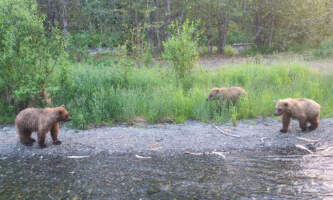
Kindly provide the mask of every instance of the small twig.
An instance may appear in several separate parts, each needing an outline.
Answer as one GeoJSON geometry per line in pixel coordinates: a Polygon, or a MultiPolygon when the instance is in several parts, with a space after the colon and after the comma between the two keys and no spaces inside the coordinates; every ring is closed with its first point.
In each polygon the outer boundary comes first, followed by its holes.
{"type": "Polygon", "coordinates": [[[219,132],[225,135],[233,137],[240,138],[241,136],[231,134],[227,133],[219,128],[214,124],[212,124],[219,132]]]}

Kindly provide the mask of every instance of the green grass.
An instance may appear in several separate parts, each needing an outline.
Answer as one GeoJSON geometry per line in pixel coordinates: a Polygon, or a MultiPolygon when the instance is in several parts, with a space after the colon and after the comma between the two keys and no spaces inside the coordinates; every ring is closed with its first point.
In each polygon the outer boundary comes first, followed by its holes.
{"type": "Polygon", "coordinates": [[[64,75],[62,71],[57,72],[54,85],[60,85],[52,91],[54,105],[65,104],[73,117],[72,126],[76,128],[86,128],[90,124],[95,124],[115,122],[128,122],[137,116],[143,117],[150,122],[158,122],[168,117],[179,123],[187,119],[193,119],[207,122],[211,120],[222,122],[232,119],[254,118],[260,116],[272,116],[277,99],[290,97],[294,98],[304,97],[313,99],[322,105],[322,117],[333,117],[333,97],[332,76],[322,75],[307,67],[295,64],[278,64],[270,66],[258,65],[239,65],[226,67],[216,72],[201,69],[197,69],[187,83],[187,90],[176,86],[175,74],[169,68],[136,68],[132,65],[123,66],[123,62],[110,62],[106,65],[75,64],[67,68],[70,73],[64,75]],[[241,99],[234,109],[223,106],[221,114],[218,110],[218,102],[206,102],[210,87],[228,87],[231,86],[240,86],[246,89],[249,97],[241,99]]]}

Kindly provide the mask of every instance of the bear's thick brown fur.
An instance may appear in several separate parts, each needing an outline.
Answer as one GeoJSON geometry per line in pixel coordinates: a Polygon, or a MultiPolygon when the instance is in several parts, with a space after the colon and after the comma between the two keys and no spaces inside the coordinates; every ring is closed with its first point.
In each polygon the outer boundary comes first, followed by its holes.
{"type": "Polygon", "coordinates": [[[232,87],[228,88],[212,88],[207,99],[207,101],[218,99],[222,102],[225,101],[230,101],[235,104],[241,95],[247,96],[247,92],[243,88],[239,87],[232,87]]]}
{"type": "Polygon", "coordinates": [[[299,125],[303,132],[307,129],[307,125],[308,121],[311,125],[309,128],[311,131],[316,129],[319,125],[321,106],[313,100],[304,98],[286,98],[288,99],[283,99],[278,101],[276,105],[276,110],[274,114],[274,115],[278,116],[282,115],[282,119],[283,127],[280,131],[284,133],[287,133],[291,118],[299,120],[299,125]]]}
{"type": "Polygon", "coordinates": [[[30,146],[36,141],[31,137],[32,132],[37,132],[39,146],[42,148],[46,147],[45,140],[46,135],[50,130],[53,144],[58,145],[62,144],[58,139],[59,122],[64,122],[69,121],[72,119],[65,107],[63,105],[58,107],[52,108],[46,108],[42,109],[34,108],[27,108],[21,111],[17,116],[15,122],[16,130],[22,144],[30,146]]]}

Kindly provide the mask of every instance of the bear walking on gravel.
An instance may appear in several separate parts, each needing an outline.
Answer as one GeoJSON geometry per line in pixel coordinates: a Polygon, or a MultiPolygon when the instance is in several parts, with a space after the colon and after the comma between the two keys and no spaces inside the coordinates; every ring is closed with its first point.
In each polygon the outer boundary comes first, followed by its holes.
{"type": "Polygon", "coordinates": [[[320,118],[320,114],[321,106],[313,100],[304,98],[286,98],[288,99],[283,99],[278,101],[276,105],[276,110],[274,114],[275,116],[279,116],[282,115],[282,119],[283,127],[280,131],[284,133],[287,133],[291,118],[299,120],[299,124],[302,131],[306,131],[307,127],[307,125],[308,121],[311,125],[309,128],[310,131],[314,130],[318,127],[320,118]]]}
{"type": "Polygon", "coordinates": [[[212,88],[207,99],[207,101],[215,100],[217,99],[221,101],[219,102],[225,102],[223,101],[231,102],[234,104],[236,103],[241,95],[247,96],[247,92],[243,88],[239,87],[232,87],[228,88],[212,88]]]}
{"type": "Polygon", "coordinates": [[[72,120],[71,116],[69,114],[64,105],[58,107],[52,108],[46,108],[42,109],[34,108],[27,108],[21,111],[17,116],[15,122],[16,129],[21,143],[28,146],[32,146],[35,141],[31,136],[32,132],[37,132],[38,142],[39,146],[42,148],[46,147],[45,140],[46,135],[50,130],[53,144],[57,145],[61,145],[61,141],[58,140],[59,122],[64,122],[72,120]]]}

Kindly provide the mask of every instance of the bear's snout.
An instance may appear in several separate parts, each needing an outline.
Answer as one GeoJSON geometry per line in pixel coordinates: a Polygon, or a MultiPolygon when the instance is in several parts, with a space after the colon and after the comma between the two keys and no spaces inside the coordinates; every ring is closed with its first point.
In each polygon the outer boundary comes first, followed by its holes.
{"type": "Polygon", "coordinates": [[[276,111],[275,110],[274,115],[277,116],[282,115],[278,112],[276,111]]]}
{"type": "Polygon", "coordinates": [[[70,121],[73,119],[71,118],[73,117],[69,116],[65,119],[65,122],[70,121]]]}

